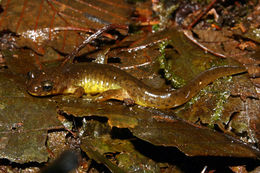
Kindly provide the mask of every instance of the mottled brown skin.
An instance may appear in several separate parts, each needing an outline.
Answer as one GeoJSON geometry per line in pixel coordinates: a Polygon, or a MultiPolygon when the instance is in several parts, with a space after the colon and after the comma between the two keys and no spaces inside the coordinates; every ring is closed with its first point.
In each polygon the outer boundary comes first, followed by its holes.
{"type": "Polygon", "coordinates": [[[245,72],[244,67],[237,67],[227,66],[212,68],[200,74],[185,86],[179,89],[172,91],[161,91],[148,86],[126,72],[121,70],[118,68],[108,65],[92,63],[81,63],[77,64],[71,64],[63,67],[51,68],[44,71],[32,72],[29,80],[27,83],[28,92],[32,95],[37,96],[42,96],[64,94],[73,94],[79,97],[85,94],[99,94],[96,98],[97,101],[104,101],[110,99],[115,99],[124,101],[127,103],[134,103],[142,106],[163,109],[177,107],[187,102],[204,87],[218,78],[243,72],[245,72]]]}

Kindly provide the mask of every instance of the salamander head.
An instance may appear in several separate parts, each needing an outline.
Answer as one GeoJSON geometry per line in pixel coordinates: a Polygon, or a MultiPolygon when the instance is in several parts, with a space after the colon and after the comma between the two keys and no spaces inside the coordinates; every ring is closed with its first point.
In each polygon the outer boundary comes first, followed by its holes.
{"type": "Polygon", "coordinates": [[[27,89],[28,93],[35,96],[42,96],[55,95],[62,94],[65,88],[64,87],[64,81],[57,71],[51,71],[53,70],[45,72],[46,71],[33,71],[28,73],[27,89]]]}

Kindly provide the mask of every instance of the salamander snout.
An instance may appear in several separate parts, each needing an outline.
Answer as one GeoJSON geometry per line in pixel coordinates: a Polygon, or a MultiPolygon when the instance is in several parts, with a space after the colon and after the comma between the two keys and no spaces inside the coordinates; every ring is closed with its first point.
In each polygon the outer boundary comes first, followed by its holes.
{"type": "Polygon", "coordinates": [[[52,80],[48,79],[48,76],[46,76],[46,73],[42,71],[39,71],[35,72],[28,72],[27,77],[27,83],[26,81],[27,89],[28,93],[35,96],[43,96],[52,95],[54,91],[54,83],[52,80]]]}

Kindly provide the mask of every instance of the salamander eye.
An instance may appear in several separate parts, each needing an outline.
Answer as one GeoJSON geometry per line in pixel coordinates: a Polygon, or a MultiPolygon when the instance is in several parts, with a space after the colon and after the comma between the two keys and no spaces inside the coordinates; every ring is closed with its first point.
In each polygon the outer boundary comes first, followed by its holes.
{"type": "Polygon", "coordinates": [[[53,88],[53,82],[51,81],[43,81],[42,84],[43,91],[46,91],[47,92],[52,90],[53,88]]]}
{"type": "Polygon", "coordinates": [[[27,73],[28,80],[29,79],[34,79],[35,78],[35,74],[31,71],[27,73]]]}

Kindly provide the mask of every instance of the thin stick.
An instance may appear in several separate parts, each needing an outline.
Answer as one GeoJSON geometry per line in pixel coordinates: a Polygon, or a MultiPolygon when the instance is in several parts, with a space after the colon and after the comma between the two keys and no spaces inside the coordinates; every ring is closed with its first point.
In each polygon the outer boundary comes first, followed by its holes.
{"type": "Polygon", "coordinates": [[[69,60],[72,64],[75,57],[79,52],[79,51],[92,41],[99,37],[100,36],[105,32],[109,30],[117,28],[122,29],[127,29],[129,28],[125,25],[115,24],[109,24],[111,25],[107,25],[100,29],[98,31],[91,35],[87,38],[78,46],[67,56],[66,57],[62,64],[60,65],[62,66],[68,62],[69,60]]]}
{"type": "Polygon", "coordinates": [[[208,52],[214,55],[222,58],[226,58],[226,56],[224,54],[218,53],[208,48],[202,44],[198,42],[195,38],[188,33],[187,30],[184,30],[183,32],[186,37],[201,48],[206,52],[208,52]]]}
{"type": "Polygon", "coordinates": [[[216,2],[218,0],[213,0],[207,7],[206,9],[202,11],[199,15],[187,28],[189,30],[204,16],[212,7],[216,2]]]}

